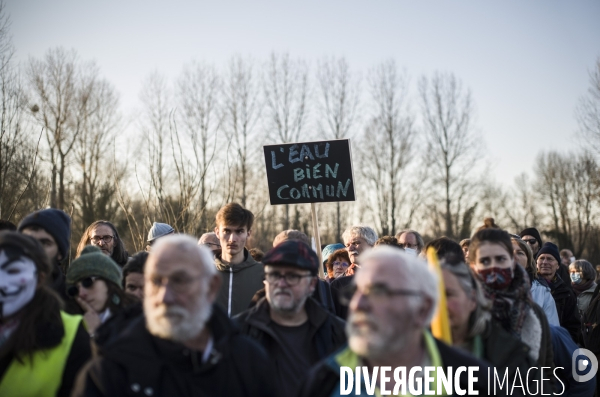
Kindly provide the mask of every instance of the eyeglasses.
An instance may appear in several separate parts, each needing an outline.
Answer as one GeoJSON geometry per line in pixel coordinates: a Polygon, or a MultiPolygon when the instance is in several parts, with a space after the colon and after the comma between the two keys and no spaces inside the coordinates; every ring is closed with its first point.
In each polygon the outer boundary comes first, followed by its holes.
{"type": "Polygon", "coordinates": [[[338,261],[336,261],[332,263],[333,268],[334,267],[339,266],[343,267],[347,267],[350,265],[346,262],[338,261]]]}
{"type": "Polygon", "coordinates": [[[398,245],[403,248],[415,249],[416,250],[418,246],[417,244],[405,243],[399,243],[398,245]]]}
{"type": "Polygon", "coordinates": [[[155,292],[161,287],[169,286],[173,292],[178,293],[183,293],[188,291],[193,282],[200,278],[202,276],[195,277],[191,277],[187,274],[177,274],[170,277],[164,276],[152,276],[148,279],[152,290],[155,292]]]}
{"type": "MultiPolygon", "coordinates": [[[[372,303],[377,303],[394,296],[422,296],[421,291],[402,289],[393,290],[382,284],[374,284],[367,286],[359,292],[372,303]]],[[[343,304],[348,305],[358,290],[356,285],[352,284],[343,289],[340,298],[343,304]]]]}
{"type": "MultiPolygon", "coordinates": [[[[78,284],[80,284],[82,288],[88,289],[91,287],[98,278],[99,277],[91,276],[93,277],[88,277],[81,280],[78,284]]],[[[67,289],[67,294],[72,297],[79,295],[79,285],[75,285],[70,287],[67,289]]]]}
{"type": "Polygon", "coordinates": [[[99,244],[101,240],[102,241],[106,244],[108,244],[113,240],[114,236],[110,235],[107,235],[103,236],[94,236],[90,239],[92,243],[97,244],[99,244]]]}
{"type": "Polygon", "coordinates": [[[530,245],[533,245],[537,243],[537,240],[534,238],[530,238],[532,239],[523,239],[523,241],[524,241],[530,245]]]}
{"type": "Polygon", "coordinates": [[[304,274],[288,273],[282,274],[278,272],[270,272],[265,274],[266,281],[273,285],[283,278],[289,286],[293,286],[298,284],[302,278],[309,277],[314,277],[310,274],[304,274]]]}

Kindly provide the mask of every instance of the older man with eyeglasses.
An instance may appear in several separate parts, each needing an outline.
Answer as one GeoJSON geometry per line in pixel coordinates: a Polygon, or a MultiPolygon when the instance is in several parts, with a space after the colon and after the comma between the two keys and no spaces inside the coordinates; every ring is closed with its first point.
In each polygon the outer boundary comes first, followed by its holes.
{"type": "Polygon", "coordinates": [[[270,364],[264,350],[253,341],[242,335],[220,307],[214,304],[221,282],[221,277],[215,268],[212,255],[206,247],[198,246],[196,240],[190,236],[180,234],[162,237],[153,247],[146,262],[144,292],[144,316],[137,319],[116,339],[102,349],[101,356],[93,360],[81,372],[73,396],[119,396],[134,395],[157,396],[274,396],[269,377],[270,364]]]}
{"type": "Polygon", "coordinates": [[[275,377],[276,390],[280,396],[295,395],[310,367],[345,344],[344,322],[327,311],[310,297],[314,290],[317,282],[318,258],[315,252],[304,242],[293,240],[288,240],[276,246],[268,252],[263,259],[265,267],[265,295],[253,308],[234,317],[239,324],[243,333],[248,335],[264,346],[275,365],[275,377]]]}
{"type": "MultiPolygon", "coordinates": [[[[349,301],[350,312],[347,322],[348,347],[327,358],[312,369],[299,395],[303,397],[314,396],[337,396],[342,389],[341,367],[348,367],[354,370],[357,366],[366,367],[371,376],[376,369],[404,367],[407,374],[415,367],[420,367],[416,375],[420,382],[426,382],[422,368],[426,366],[440,367],[447,371],[449,367],[478,367],[477,380],[472,387],[482,395],[487,395],[487,375],[488,365],[469,355],[436,340],[428,330],[438,299],[438,279],[421,260],[396,248],[383,245],[374,248],[361,256],[361,270],[356,273],[353,284],[347,288],[344,294],[349,301]]],[[[387,382],[382,384],[382,377],[375,375],[374,392],[367,392],[364,376],[352,383],[353,389],[350,395],[386,395],[395,388],[394,377],[388,372],[387,382]],[[355,386],[359,382],[362,393],[355,386]]],[[[460,377],[460,386],[466,390],[466,375],[460,377]]]]}

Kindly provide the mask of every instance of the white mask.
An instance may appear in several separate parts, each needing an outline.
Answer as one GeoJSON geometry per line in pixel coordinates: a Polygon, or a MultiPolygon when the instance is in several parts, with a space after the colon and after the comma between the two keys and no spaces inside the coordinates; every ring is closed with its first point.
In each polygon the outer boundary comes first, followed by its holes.
{"type": "Polygon", "coordinates": [[[15,260],[10,261],[8,257],[4,251],[0,251],[0,318],[6,318],[16,313],[29,303],[35,294],[37,284],[36,269],[34,262],[29,258],[22,256],[15,260]]]}

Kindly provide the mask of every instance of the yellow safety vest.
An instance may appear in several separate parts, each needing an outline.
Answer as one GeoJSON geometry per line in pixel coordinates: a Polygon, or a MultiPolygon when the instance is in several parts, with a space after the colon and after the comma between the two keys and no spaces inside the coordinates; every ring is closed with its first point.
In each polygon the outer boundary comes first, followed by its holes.
{"type": "Polygon", "coordinates": [[[59,345],[45,350],[36,351],[31,359],[27,356],[23,358],[23,364],[14,358],[0,382],[0,397],[55,397],[61,384],[65,365],[82,317],[78,315],[70,315],[60,311],[65,333],[59,345]]]}

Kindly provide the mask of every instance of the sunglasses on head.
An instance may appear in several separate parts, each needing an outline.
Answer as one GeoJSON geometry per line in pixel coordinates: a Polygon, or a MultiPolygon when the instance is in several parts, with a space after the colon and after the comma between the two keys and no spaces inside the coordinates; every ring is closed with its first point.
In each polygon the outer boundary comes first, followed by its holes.
{"type": "MultiPolygon", "coordinates": [[[[98,277],[91,276],[93,277],[87,277],[80,280],[77,284],[81,284],[81,287],[88,289],[89,288],[93,285],[97,278],[98,277]]],[[[75,285],[70,287],[67,290],[67,294],[72,297],[78,296],[79,292],[79,285],[75,285]]]]}

